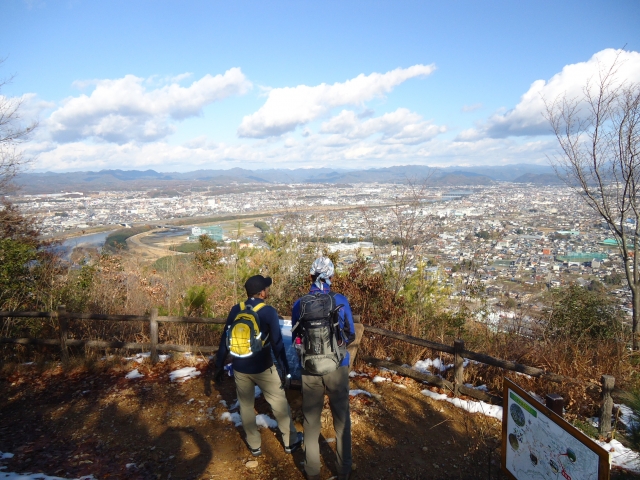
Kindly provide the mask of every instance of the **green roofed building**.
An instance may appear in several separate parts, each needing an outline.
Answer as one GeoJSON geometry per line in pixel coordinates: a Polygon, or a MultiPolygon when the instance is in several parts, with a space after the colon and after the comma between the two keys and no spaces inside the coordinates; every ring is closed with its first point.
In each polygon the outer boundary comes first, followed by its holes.
{"type": "MultiPolygon", "coordinates": [[[[620,243],[618,239],[612,238],[608,238],[603,241],[598,243],[601,245],[611,247],[615,247],[619,246],[620,243]]],[[[633,243],[632,239],[631,241],[628,240],[627,246],[631,248],[633,247],[633,243]]]]}
{"type": "Polygon", "coordinates": [[[597,260],[601,261],[607,258],[609,255],[602,253],[576,252],[572,252],[565,255],[559,255],[555,257],[556,261],[567,262],[574,262],[579,263],[588,262],[593,260],[597,260]]]}
{"type": "Polygon", "coordinates": [[[222,227],[217,225],[217,226],[200,227],[196,226],[191,228],[191,234],[189,237],[189,241],[197,241],[201,235],[206,235],[210,238],[215,241],[223,241],[223,231],[222,227]]]}

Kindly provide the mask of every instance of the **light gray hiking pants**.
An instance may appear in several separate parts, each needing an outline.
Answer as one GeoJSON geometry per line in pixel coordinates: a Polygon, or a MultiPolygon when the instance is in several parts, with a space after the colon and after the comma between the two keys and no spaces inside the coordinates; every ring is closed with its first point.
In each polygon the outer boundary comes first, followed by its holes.
{"type": "Polygon", "coordinates": [[[319,475],[321,470],[319,443],[319,439],[321,428],[321,417],[325,392],[328,396],[333,419],[333,424],[336,434],[336,450],[337,456],[336,467],[340,475],[347,475],[351,470],[352,462],[351,439],[351,427],[349,403],[349,385],[348,366],[343,366],[328,374],[321,376],[306,374],[302,371],[302,388],[303,400],[302,405],[304,417],[305,471],[308,476],[319,475]]]}
{"type": "Polygon", "coordinates": [[[257,428],[254,406],[255,400],[255,385],[259,386],[266,400],[270,405],[277,422],[285,446],[297,441],[297,432],[291,417],[290,408],[285,395],[285,391],[281,387],[281,381],[275,365],[258,374],[247,374],[234,371],[234,375],[241,417],[248,444],[251,449],[255,449],[261,447],[261,436],[257,428]]]}

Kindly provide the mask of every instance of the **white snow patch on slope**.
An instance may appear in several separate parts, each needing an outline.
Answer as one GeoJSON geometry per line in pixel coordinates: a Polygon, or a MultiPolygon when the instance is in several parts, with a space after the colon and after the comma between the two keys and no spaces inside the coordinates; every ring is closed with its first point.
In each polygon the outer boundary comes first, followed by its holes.
{"type": "Polygon", "coordinates": [[[364,390],[358,389],[354,389],[356,390],[349,390],[349,395],[352,396],[356,396],[360,394],[366,395],[370,397],[371,397],[371,393],[368,392],[364,390]]]}
{"type": "MultiPolygon", "coordinates": [[[[256,417],[256,423],[259,428],[277,428],[277,421],[273,419],[267,415],[263,414],[257,414],[256,417]]],[[[225,412],[221,414],[220,419],[224,421],[229,421],[234,423],[236,427],[240,426],[242,425],[242,421],[239,413],[235,412],[231,413],[229,412],[225,412]]]]}
{"type": "Polygon", "coordinates": [[[480,413],[497,419],[501,421],[503,413],[503,408],[499,406],[493,405],[480,401],[465,400],[458,398],[451,398],[444,394],[435,393],[429,390],[422,390],[421,393],[430,398],[441,401],[443,400],[448,402],[459,408],[463,409],[471,413],[480,413]]]}
{"type": "Polygon", "coordinates": [[[640,473],[640,455],[632,450],[622,445],[619,441],[613,439],[608,443],[596,440],[596,442],[608,452],[609,452],[609,456],[610,464],[612,465],[634,473],[640,473]]]}
{"type": "Polygon", "coordinates": [[[169,376],[172,383],[173,382],[183,382],[191,378],[194,378],[202,373],[194,367],[186,367],[170,372],[169,376]]]}
{"type": "Polygon", "coordinates": [[[125,376],[126,379],[135,379],[144,377],[144,375],[139,372],[138,369],[134,369],[125,376]]]}
{"type": "Polygon", "coordinates": [[[381,383],[390,381],[390,379],[380,376],[375,376],[372,380],[373,383],[381,383]]]}

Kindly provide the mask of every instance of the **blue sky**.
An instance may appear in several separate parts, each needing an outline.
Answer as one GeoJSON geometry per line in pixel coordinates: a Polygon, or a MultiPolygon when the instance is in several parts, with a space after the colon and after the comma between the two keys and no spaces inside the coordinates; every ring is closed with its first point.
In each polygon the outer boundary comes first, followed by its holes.
{"type": "Polygon", "coordinates": [[[468,165],[544,162],[556,146],[541,115],[541,99],[577,93],[586,80],[615,56],[615,50],[626,46],[620,80],[640,81],[640,4],[637,0],[587,1],[488,1],[414,2],[404,1],[276,2],[27,0],[3,0],[0,11],[6,20],[0,33],[1,76],[17,75],[0,93],[21,98],[24,119],[38,118],[39,128],[24,150],[34,158],[33,169],[58,171],[112,168],[184,171],[205,168],[287,168],[310,167],[363,168],[405,164],[468,165]]]}

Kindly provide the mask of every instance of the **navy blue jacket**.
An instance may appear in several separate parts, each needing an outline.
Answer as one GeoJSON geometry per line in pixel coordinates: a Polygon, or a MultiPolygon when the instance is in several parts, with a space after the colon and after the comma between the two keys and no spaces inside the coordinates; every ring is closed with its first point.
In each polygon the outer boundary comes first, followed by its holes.
{"type": "MultiPolygon", "coordinates": [[[[347,344],[352,342],[355,338],[355,332],[352,313],[349,302],[345,296],[336,292],[334,295],[336,305],[343,305],[338,314],[339,322],[339,327],[343,330],[347,344]]],[[[300,298],[294,304],[292,308],[292,329],[296,325],[300,317],[300,298]]],[[[310,294],[321,293],[328,293],[330,290],[330,286],[323,283],[324,290],[322,290],[313,283],[310,289],[310,294]]],[[[340,366],[348,366],[350,361],[350,356],[348,351],[340,366]]]]}
{"type": "MultiPolygon", "coordinates": [[[[262,373],[273,365],[272,352],[273,351],[281,369],[287,374],[289,370],[285,349],[280,327],[278,314],[274,307],[267,305],[257,311],[260,323],[261,338],[268,338],[267,344],[265,344],[261,351],[245,358],[232,357],[233,370],[241,373],[250,374],[262,373]]],[[[216,359],[216,368],[222,368],[229,351],[226,344],[227,332],[231,324],[240,310],[240,305],[236,304],[230,310],[221,339],[216,359]]],[[[244,302],[254,307],[263,301],[258,298],[250,298],[244,302]]]]}

